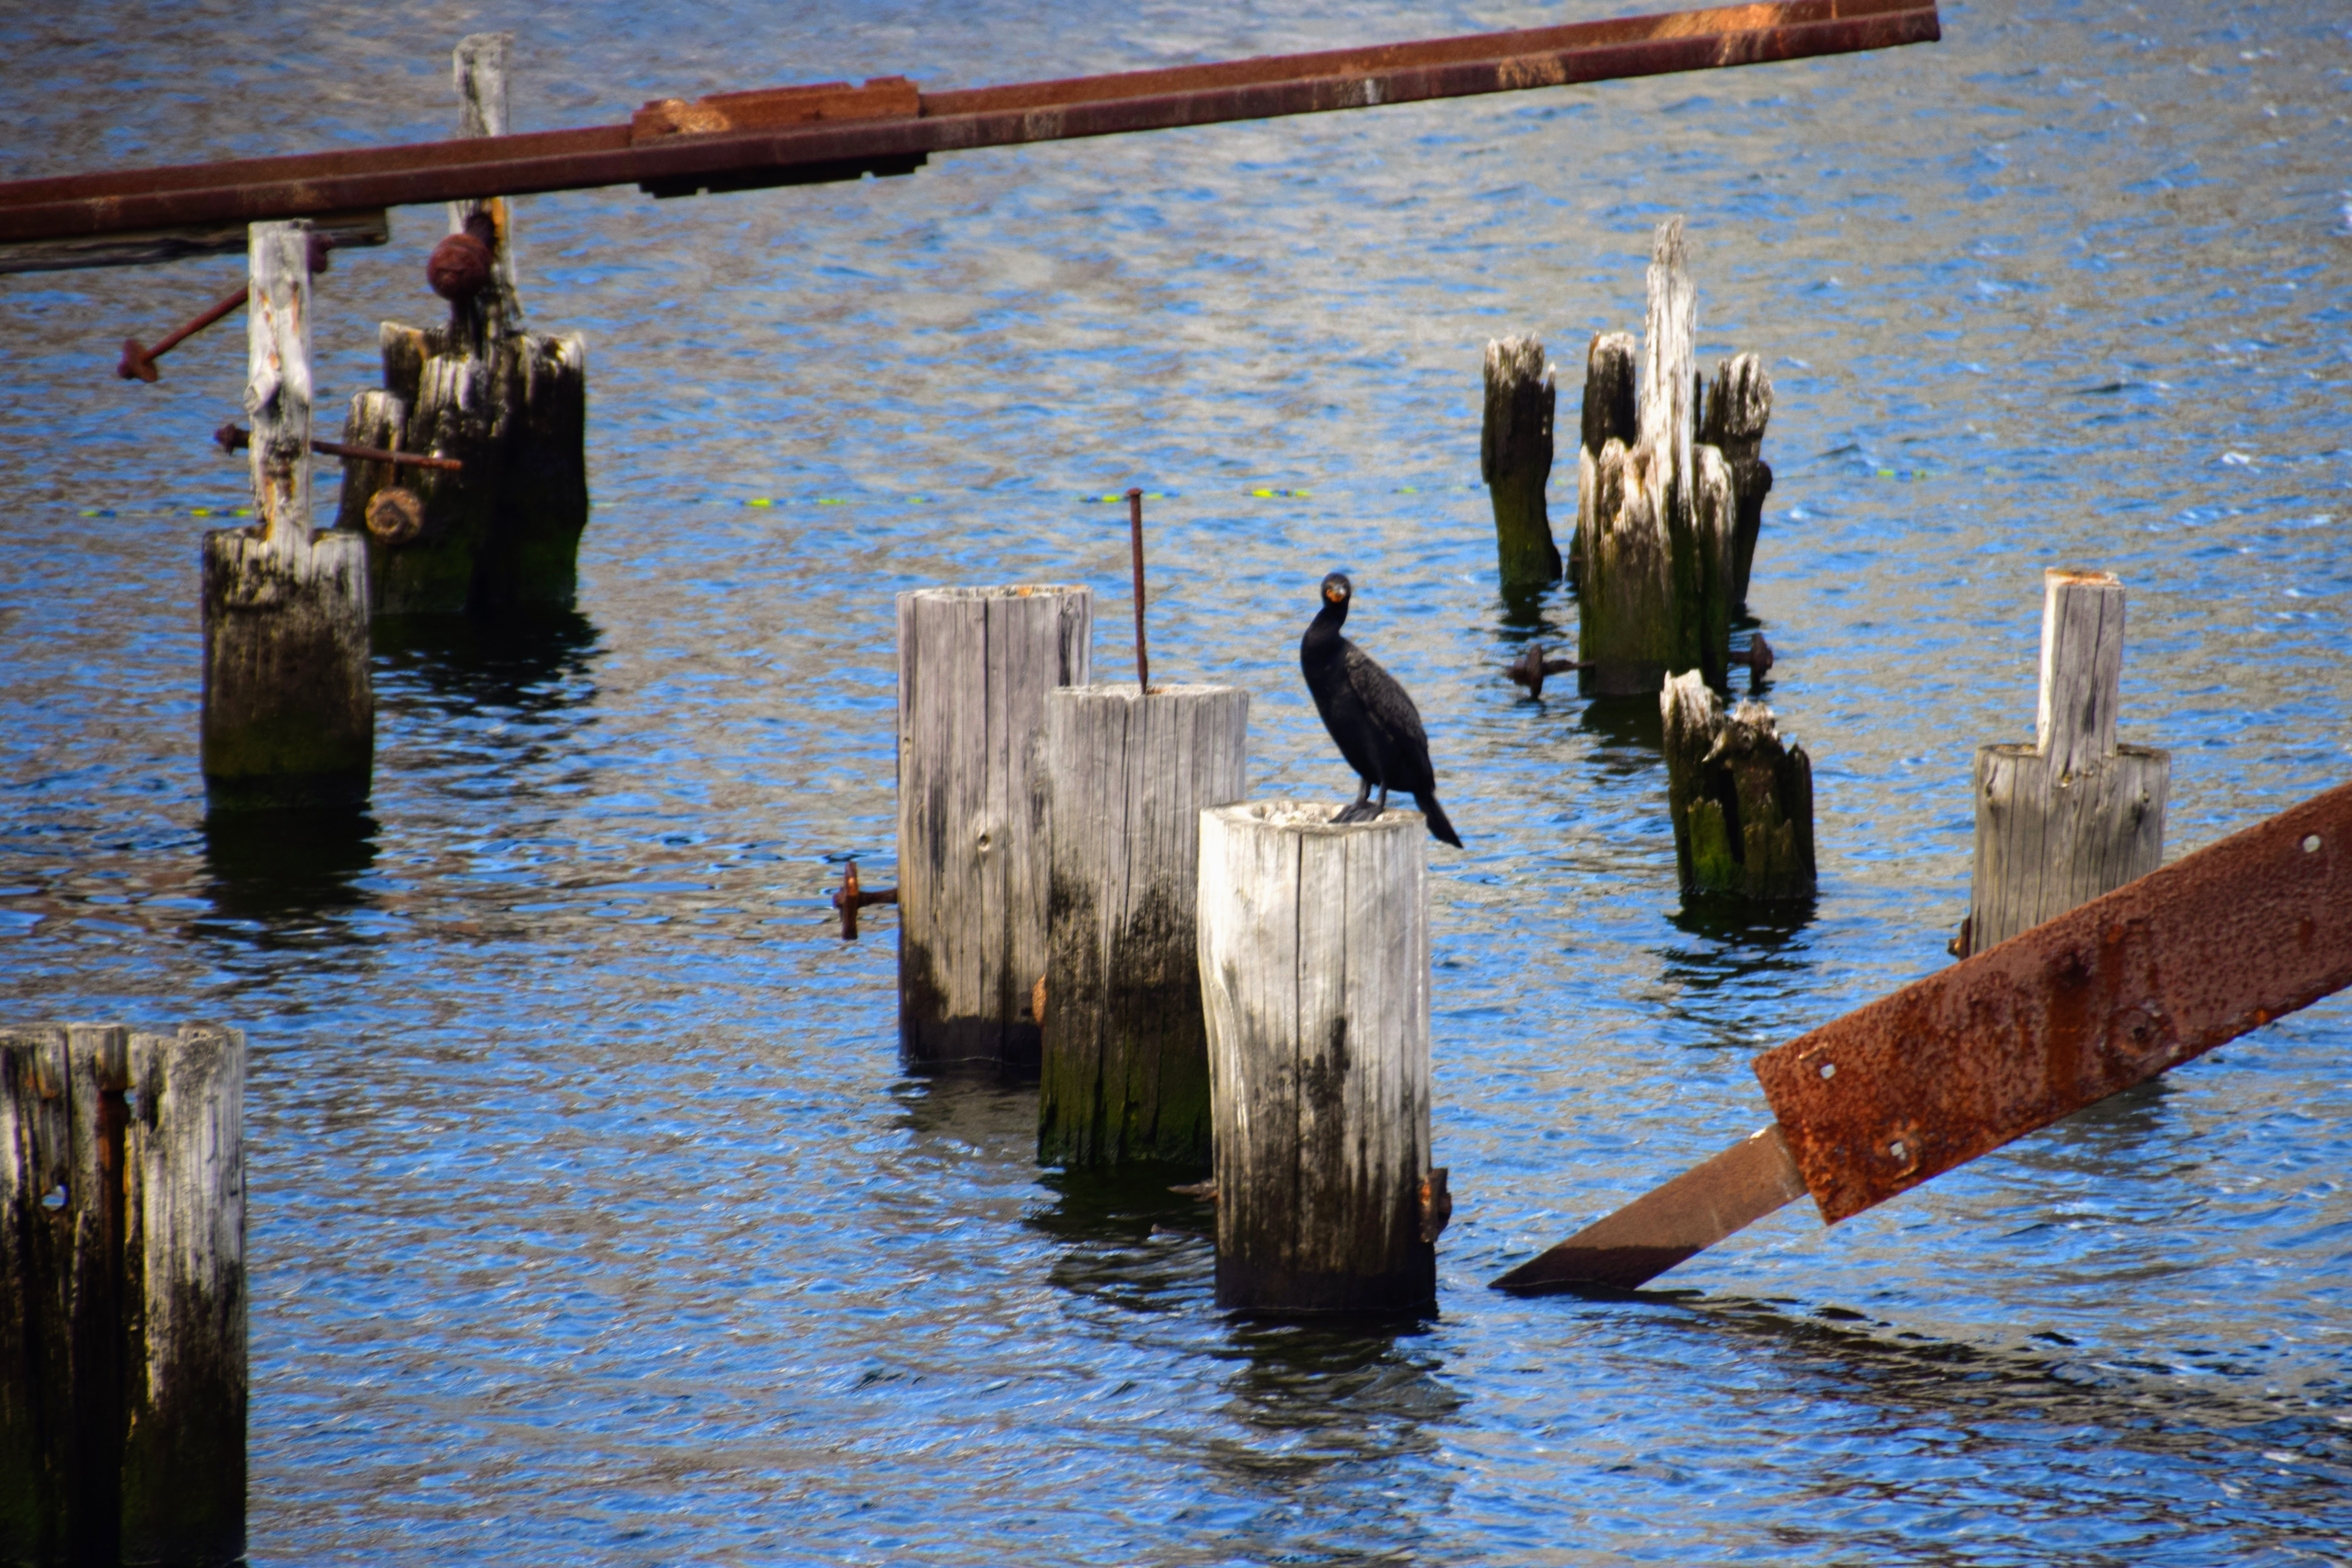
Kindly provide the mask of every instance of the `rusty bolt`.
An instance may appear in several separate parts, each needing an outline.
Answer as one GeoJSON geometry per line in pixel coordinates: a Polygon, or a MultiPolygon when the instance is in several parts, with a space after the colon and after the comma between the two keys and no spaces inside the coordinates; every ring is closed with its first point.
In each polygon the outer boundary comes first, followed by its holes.
{"type": "Polygon", "coordinates": [[[1530,697],[1540,698],[1545,679],[1549,676],[1584,668],[1579,661],[1571,659],[1547,659],[1543,644],[1531,642],[1519,661],[1505,667],[1505,671],[1513,680],[1528,688],[1530,697]]]}
{"type": "Polygon", "coordinates": [[[366,507],[365,524],[370,534],[389,548],[398,548],[415,539],[422,531],[424,521],[422,505],[415,493],[406,489],[392,485],[377,491],[366,507]]]}

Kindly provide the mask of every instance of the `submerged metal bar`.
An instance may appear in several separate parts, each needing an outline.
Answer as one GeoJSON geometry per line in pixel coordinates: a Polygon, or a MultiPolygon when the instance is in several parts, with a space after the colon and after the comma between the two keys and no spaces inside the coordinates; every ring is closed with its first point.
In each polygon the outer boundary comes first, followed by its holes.
{"type": "Polygon", "coordinates": [[[1493,1283],[1509,1290],[1640,1284],[1808,1191],[1827,1224],[1838,1222],[2352,984],[2352,783],[2337,787],[1766,1053],[1754,1065],[1778,1121],[1769,1129],[1642,1197],[1493,1283]]]}
{"type": "Polygon", "coordinates": [[[908,172],[933,153],[1328,111],[1782,60],[1932,41],[1941,35],[1933,0],[1785,0],[1391,46],[914,96],[915,112],[875,112],[858,100],[905,102],[885,83],[709,98],[644,123],[157,169],[120,171],[0,184],[0,246],[634,183],[663,195],[908,172]],[[751,100],[782,99],[803,123],[730,130],[751,100]]]}

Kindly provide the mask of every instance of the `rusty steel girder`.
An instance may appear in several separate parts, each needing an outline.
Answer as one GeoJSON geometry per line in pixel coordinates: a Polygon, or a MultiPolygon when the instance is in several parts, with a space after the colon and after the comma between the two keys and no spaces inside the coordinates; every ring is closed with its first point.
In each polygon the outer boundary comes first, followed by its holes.
{"type": "Polygon", "coordinates": [[[1493,1282],[1512,1290],[1637,1286],[1806,1193],[1832,1225],[2352,984],[2352,784],[2342,785],[1761,1055],[1754,1065],[1777,1121],[1493,1282]]]}
{"type": "Polygon", "coordinates": [[[627,124],[352,151],[48,178],[0,184],[0,245],[74,239],[630,184],[664,195],[908,173],[935,153],[1309,113],[1776,61],[1931,41],[1941,36],[1934,0],[1781,0],[1748,5],[1421,42],[982,89],[917,93],[899,79],[656,102],[627,124]]]}

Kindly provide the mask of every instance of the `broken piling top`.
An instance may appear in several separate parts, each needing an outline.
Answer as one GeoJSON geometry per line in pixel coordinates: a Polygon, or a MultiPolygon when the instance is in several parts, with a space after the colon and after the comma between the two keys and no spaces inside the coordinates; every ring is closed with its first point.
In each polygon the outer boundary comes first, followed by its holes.
{"type": "Polygon", "coordinates": [[[2125,626],[2125,590],[2114,574],[2077,568],[2045,569],[2038,702],[2036,747],[2057,778],[2072,775],[2079,765],[2109,758],[2116,752],[2116,724],[2125,626]]]}
{"type": "Polygon", "coordinates": [[[1276,1313],[1414,1310],[1434,1299],[1434,1223],[1423,1223],[1430,1170],[1430,989],[1425,822],[1419,813],[1391,809],[1371,823],[1337,825],[1338,804],[1273,799],[1203,810],[1200,818],[1199,958],[1208,1037],[1218,1209],[1216,1299],[1227,1310],[1276,1313]]]}

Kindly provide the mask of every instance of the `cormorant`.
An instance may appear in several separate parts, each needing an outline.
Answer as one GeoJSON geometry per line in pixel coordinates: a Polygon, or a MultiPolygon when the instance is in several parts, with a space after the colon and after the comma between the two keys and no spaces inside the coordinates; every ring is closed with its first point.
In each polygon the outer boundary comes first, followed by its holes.
{"type": "Polygon", "coordinates": [[[1301,639],[1300,657],[1305,679],[1328,731],[1362,782],[1355,800],[1333,819],[1344,823],[1376,819],[1384,809],[1391,788],[1412,795],[1433,837],[1458,848],[1462,844],[1437,799],[1425,732],[1418,710],[1400,682],[1340,633],[1352,595],[1352,585],[1346,575],[1333,572],[1321,584],[1322,606],[1301,639]],[[1368,800],[1375,786],[1381,794],[1377,805],[1368,800]]]}

